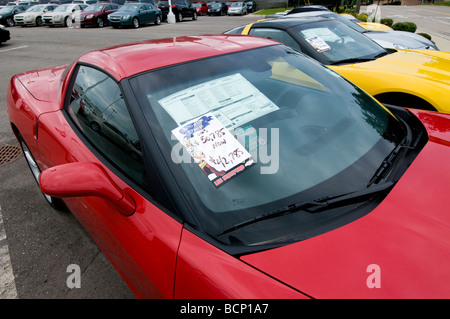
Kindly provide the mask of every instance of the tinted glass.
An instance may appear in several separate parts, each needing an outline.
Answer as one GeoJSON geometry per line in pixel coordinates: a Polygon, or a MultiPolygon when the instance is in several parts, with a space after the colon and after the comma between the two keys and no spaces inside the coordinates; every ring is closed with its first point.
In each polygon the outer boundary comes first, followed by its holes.
{"type": "Polygon", "coordinates": [[[289,32],[305,40],[306,44],[310,46],[325,60],[327,64],[332,64],[351,59],[373,59],[383,54],[386,54],[386,50],[367,37],[337,21],[326,21],[328,22],[305,23],[295,28],[291,28],[289,32]]]}
{"type": "Polygon", "coordinates": [[[144,183],[144,170],[139,138],[128,111],[119,86],[115,81],[106,74],[98,70],[85,66],[80,66],[78,70],[70,99],[68,111],[74,122],[94,147],[102,153],[117,167],[134,179],[140,183],[144,183]]]}
{"type": "MultiPolygon", "coordinates": [[[[283,30],[267,28],[256,28],[250,30],[249,35],[259,36],[262,37],[269,38],[273,40],[278,41],[292,48],[301,52],[301,48],[300,46],[292,36],[285,31],[283,30]]],[[[231,33],[234,33],[239,30],[236,30],[231,33]]]]}
{"type": "Polygon", "coordinates": [[[336,214],[294,214],[247,227],[223,236],[218,236],[223,230],[239,222],[293,203],[365,188],[379,165],[405,135],[404,128],[384,107],[335,73],[315,61],[284,46],[269,47],[187,63],[149,72],[131,79],[132,86],[174,179],[195,217],[189,221],[223,242],[230,243],[237,238],[240,243],[253,244],[297,236],[338,218],[336,214]]]}

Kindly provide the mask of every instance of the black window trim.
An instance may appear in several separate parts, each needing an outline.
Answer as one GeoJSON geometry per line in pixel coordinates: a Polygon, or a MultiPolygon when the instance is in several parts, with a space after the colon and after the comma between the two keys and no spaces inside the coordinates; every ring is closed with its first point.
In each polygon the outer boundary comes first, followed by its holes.
{"type": "MultiPolygon", "coordinates": [[[[97,66],[89,63],[78,61],[75,66],[70,76],[71,77],[66,92],[63,92],[64,96],[64,103],[61,111],[67,122],[77,136],[83,143],[103,165],[104,165],[131,188],[159,209],[183,225],[184,221],[176,211],[173,204],[170,209],[151,196],[152,190],[137,182],[110,160],[108,160],[106,156],[93,145],[91,141],[86,138],[72,118],[67,110],[70,101],[70,97],[80,66],[90,67],[99,71],[107,75],[118,85],[121,92],[124,97],[124,101],[132,121],[140,140],[142,141],[142,137],[135,120],[134,113],[127,100],[122,86],[120,82],[108,72],[97,66]]],[[[145,148],[142,150],[145,170],[148,172],[148,166],[153,165],[144,160],[147,158],[145,148]]]]}

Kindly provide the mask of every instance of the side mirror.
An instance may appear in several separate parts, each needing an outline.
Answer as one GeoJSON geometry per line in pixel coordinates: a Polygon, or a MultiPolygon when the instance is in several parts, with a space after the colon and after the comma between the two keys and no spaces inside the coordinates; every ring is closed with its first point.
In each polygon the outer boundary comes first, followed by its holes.
{"type": "Polygon", "coordinates": [[[136,209],[136,205],[133,197],[120,188],[111,178],[102,166],[98,164],[90,162],[77,162],[56,166],[45,170],[40,174],[39,183],[42,192],[50,196],[57,197],[74,197],[97,196],[106,200],[117,206],[119,210],[123,215],[128,216],[132,215],[136,209]]]}

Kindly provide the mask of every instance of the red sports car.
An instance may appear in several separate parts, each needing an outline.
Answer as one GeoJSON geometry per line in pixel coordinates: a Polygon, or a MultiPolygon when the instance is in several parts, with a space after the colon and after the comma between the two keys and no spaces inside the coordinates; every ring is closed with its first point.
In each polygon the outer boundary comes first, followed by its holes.
{"type": "Polygon", "coordinates": [[[11,79],[7,95],[7,106],[12,129],[23,147],[26,159],[45,197],[51,205],[69,209],[92,236],[137,297],[192,298],[450,298],[450,202],[448,198],[450,175],[450,115],[382,105],[339,75],[313,60],[277,42],[262,38],[227,35],[209,35],[171,38],[118,46],[86,53],[72,64],[18,74],[11,79]]]}

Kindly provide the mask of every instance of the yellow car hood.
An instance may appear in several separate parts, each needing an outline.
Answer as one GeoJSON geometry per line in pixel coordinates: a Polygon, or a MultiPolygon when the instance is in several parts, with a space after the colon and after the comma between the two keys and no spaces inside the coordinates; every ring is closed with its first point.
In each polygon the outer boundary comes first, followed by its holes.
{"type": "Polygon", "coordinates": [[[442,82],[450,86],[450,52],[422,50],[398,50],[398,52],[388,55],[373,61],[341,66],[332,66],[332,68],[339,72],[340,69],[351,68],[369,72],[373,71],[378,72],[382,72],[389,74],[420,77],[432,81],[442,82]]]}
{"type": "Polygon", "coordinates": [[[373,61],[344,65],[328,66],[373,96],[383,93],[390,92],[401,92],[415,95],[427,101],[431,104],[439,111],[450,113],[450,52],[423,50],[396,50],[398,51],[373,61]]]}

